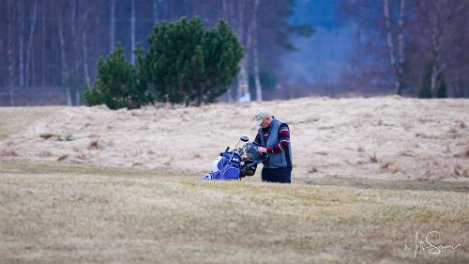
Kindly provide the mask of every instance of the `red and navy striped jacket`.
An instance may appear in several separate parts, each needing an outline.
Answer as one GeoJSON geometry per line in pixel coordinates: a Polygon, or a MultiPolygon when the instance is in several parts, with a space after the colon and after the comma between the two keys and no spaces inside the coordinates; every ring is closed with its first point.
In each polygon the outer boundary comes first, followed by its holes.
{"type": "MultiPolygon", "coordinates": [[[[290,141],[290,133],[289,128],[287,124],[283,123],[279,128],[278,136],[279,140],[279,143],[273,146],[268,146],[266,147],[267,151],[267,153],[277,153],[283,151],[287,148],[289,147],[290,141]]],[[[268,142],[267,141],[269,134],[269,127],[267,128],[262,128],[262,129],[264,133],[264,142],[268,142]]],[[[259,132],[258,132],[254,141],[254,143],[260,146],[262,145],[260,137],[259,132]]]]}

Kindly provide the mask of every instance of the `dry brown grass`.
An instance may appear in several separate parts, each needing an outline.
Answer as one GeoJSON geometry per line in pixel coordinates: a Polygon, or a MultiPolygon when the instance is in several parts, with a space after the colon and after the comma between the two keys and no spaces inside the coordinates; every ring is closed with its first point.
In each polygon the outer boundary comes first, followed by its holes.
{"type": "Polygon", "coordinates": [[[0,107],[0,140],[4,139],[8,136],[19,132],[26,127],[34,124],[41,121],[45,117],[58,110],[60,107],[0,107]]]}
{"type": "Polygon", "coordinates": [[[454,154],[454,157],[459,158],[465,159],[469,158],[469,146],[465,146],[467,147],[462,151],[460,153],[454,154]]]}
{"type": "Polygon", "coordinates": [[[0,149],[14,152],[18,157],[6,155],[0,157],[0,262],[67,263],[73,262],[220,263],[463,263],[469,262],[469,184],[469,169],[465,162],[469,156],[469,133],[462,124],[469,123],[468,102],[457,100],[417,100],[397,98],[355,99],[338,100],[307,98],[293,101],[268,102],[264,105],[290,124],[294,149],[295,168],[293,178],[294,184],[289,186],[260,183],[259,177],[252,177],[241,182],[199,182],[200,172],[208,169],[214,157],[241,134],[256,134],[248,129],[257,103],[242,105],[228,105],[222,104],[192,108],[163,105],[131,111],[111,111],[103,107],[62,108],[53,115],[43,118],[58,108],[0,108],[0,141],[0,149]],[[414,246],[414,232],[419,232],[422,241],[424,234],[434,230],[440,231],[443,245],[461,243],[463,247],[437,255],[404,251],[404,245],[414,246]],[[200,140],[200,132],[208,128],[221,133],[205,134],[204,140],[200,140]],[[49,160],[54,162],[17,161],[18,159],[49,160]],[[121,167],[95,167],[91,163],[121,167]],[[155,168],[151,170],[128,169],[132,167],[155,168]],[[298,109],[304,110],[305,115],[296,115],[298,109]],[[420,179],[407,182],[401,178],[420,179]]]}
{"type": "MultiPolygon", "coordinates": [[[[169,169],[182,172],[205,174],[214,158],[228,145],[232,147],[240,135],[247,135],[252,139],[257,131],[250,126],[256,107],[267,107],[274,115],[290,124],[294,164],[293,176],[295,183],[305,182],[310,177],[321,177],[329,175],[351,176],[358,175],[371,178],[414,179],[423,175],[427,179],[454,180],[451,175],[453,166],[469,155],[465,149],[469,142],[469,130],[463,127],[469,124],[469,100],[450,99],[442,100],[422,100],[394,97],[338,99],[320,98],[304,98],[292,100],[242,104],[212,104],[197,108],[160,104],[130,111],[124,109],[113,111],[102,106],[88,107],[61,108],[46,118],[34,119],[29,116],[39,115],[43,108],[20,109],[0,109],[0,124],[17,121],[3,120],[5,116],[15,116],[20,120],[30,120],[31,124],[21,122],[26,128],[11,134],[7,141],[0,141],[0,149],[13,149],[21,159],[55,161],[59,156],[48,157],[40,154],[44,151],[50,151],[57,155],[69,154],[71,161],[97,165],[131,167],[136,166],[151,169],[169,169]],[[399,165],[401,174],[380,168],[382,161],[391,161],[399,165]],[[434,155],[435,164],[428,166],[427,154],[434,155]],[[320,170],[311,175],[311,162],[320,170]],[[49,140],[41,140],[41,135],[49,137],[49,140]],[[76,153],[84,153],[78,159],[76,153]],[[11,113],[4,115],[3,111],[11,113]]],[[[0,125],[0,135],[10,133],[3,131],[4,127],[0,125]]]]}
{"type": "Polygon", "coordinates": [[[63,154],[65,155],[61,155],[57,160],[58,161],[62,161],[66,160],[69,156],[68,154],[63,154]]]}
{"type": "Polygon", "coordinates": [[[311,166],[308,172],[311,174],[317,173],[318,172],[318,168],[314,165],[311,165],[311,166]]]}
{"type": "Polygon", "coordinates": [[[98,143],[98,140],[95,140],[91,141],[88,147],[88,149],[93,150],[93,149],[96,150],[100,147],[98,143]]]}
{"type": "Polygon", "coordinates": [[[0,151],[0,157],[18,157],[18,154],[13,150],[4,150],[0,151]]]}
{"type": "Polygon", "coordinates": [[[196,175],[185,175],[163,172],[72,165],[67,163],[41,163],[0,161],[0,262],[69,263],[73,262],[98,263],[120,262],[171,263],[175,262],[192,263],[411,263],[463,263],[469,261],[469,208],[467,204],[469,185],[460,190],[461,184],[402,181],[375,181],[362,179],[326,178],[311,185],[283,185],[248,182],[201,182],[196,175]],[[413,248],[415,232],[419,232],[421,241],[429,231],[440,231],[442,244],[464,244],[453,251],[444,251],[439,255],[405,250],[405,245],[413,248]],[[430,190],[412,190],[426,185],[430,190]],[[444,191],[435,186],[445,187],[444,191]]]}
{"type": "Polygon", "coordinates": [[[453,176],[457,178],[458,177],[463,177],[468,178],[469,176],[469,168],[465,168],[459,164],[456,164],[453,168],[453,176]]]}
{"type": "Polygon", "coordinates": [[[45,140],[47,140],[52,137],[57,136],[50,133],[42,133],[38,136],[45,140]]]}
{"type": "Polygon", "coordinates": [[[393,174],[395,174],[399,172],[401,173],[405,173],[398,164],[392,161],[387,161],[389,162],[383,162],[385,163],[381,165],[381,169],[391,172],[393,174]]]}
{"type": "Polygon", "coordinates": [[[373,153],[373,154],[369,156],[369,158],[370,162],[375,163],[377,163],[379,161],[377,157],[376,153],[373,153]]]}
{"type": "Polygon", "coordinates": [[[49,151],[48,151],[44,150],[46,151],[42,151],[38,154],[42,157],[50,157],[54,156],[53,153],[52,153],[49,151]]]}

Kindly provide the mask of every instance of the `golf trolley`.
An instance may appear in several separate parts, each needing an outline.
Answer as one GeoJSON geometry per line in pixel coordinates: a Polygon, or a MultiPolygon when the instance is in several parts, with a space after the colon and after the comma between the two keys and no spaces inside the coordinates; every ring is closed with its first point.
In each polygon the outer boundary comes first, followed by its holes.
{"type": "Polygon", "coordinates": [[[244,177],[254,175],[258,164],[262,162],[265,157],[258,152],[258,146],[253,143],[246,143],[243,147],[237,148],[241,141],[248,142],[249,138],[246,136],[242,136],[231,152],[229,146],[218,156],[212,164],[211,171],[205,175],[202,179],[207,181],[214,180],[239,180],[244,177]]]}

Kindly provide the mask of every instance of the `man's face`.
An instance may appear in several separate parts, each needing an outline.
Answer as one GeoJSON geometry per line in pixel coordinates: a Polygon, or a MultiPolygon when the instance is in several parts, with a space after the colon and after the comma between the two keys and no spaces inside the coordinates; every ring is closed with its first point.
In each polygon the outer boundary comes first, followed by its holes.
{"type": "Polygon", "coordinates": [[[262,128],[268,128],[270,125],[272,121],[272,117],[268,116],[270,117],[265,117],[262,122],[261,125],[262,128]]]}

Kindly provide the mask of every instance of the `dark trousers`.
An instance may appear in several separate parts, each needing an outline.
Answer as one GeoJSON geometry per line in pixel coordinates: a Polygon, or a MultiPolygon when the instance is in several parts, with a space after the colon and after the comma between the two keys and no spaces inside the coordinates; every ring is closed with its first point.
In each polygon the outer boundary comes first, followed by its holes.
{"type": "Polygon", "coordinates": [[[286,167],[284,168],[263,168],[262,171],[262,181],[265,182],[286,183],[291,183],[291,177],[292,167],[286,167]]]}

